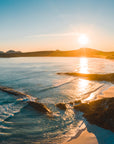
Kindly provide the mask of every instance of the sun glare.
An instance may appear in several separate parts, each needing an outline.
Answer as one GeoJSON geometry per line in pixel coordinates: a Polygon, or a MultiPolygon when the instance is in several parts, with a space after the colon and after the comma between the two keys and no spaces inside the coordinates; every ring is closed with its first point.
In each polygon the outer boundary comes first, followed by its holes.
{"type": "Polygon", "coordinates": [[[85,45],[88,44],[88,40],[89,41],[87,36],[85,34],[81,34],[78,39],[78,40],[81,45],[85,45]]]}
{"type": "Polygon", "coordinates": [[[79,72],[82,73],[88,73],[88,59],[83,57],[81,58],[80,59],[80,68],[79,72]]]}

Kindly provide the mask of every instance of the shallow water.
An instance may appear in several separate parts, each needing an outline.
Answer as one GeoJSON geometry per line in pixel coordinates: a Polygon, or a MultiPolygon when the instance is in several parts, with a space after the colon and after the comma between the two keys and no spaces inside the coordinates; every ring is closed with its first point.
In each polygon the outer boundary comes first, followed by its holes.
{"type": "MultiPolygon", "coordinates": [[[[56,73],[61,72],[70,72],[93,73],[114,73],[114,62],[109,60],[104,59],[92,58],[73,58],[39,57],[35,58],[6,58],[0,59],[0,85],[7,86],[30,95],[40,100],[40,102],[45,103],[54,113],[55,118],[52,119],[34,110],[32,107],[28,106],[26,99],[18,99],[14,96],[0,91],[0,143],[5,143],[14,144],[12,143],[21,144],[29,144],[37,142],[49,144],[47,143],[61,143],[68,140],[78,132],[82,128],[81,125],[86,123],[85,119],[82,117],[81,113],[77,112],[75,113],[71,106],[69,104],[66,112],[65,112],[55,107],[55,104],[59,102],[65,102],[65,103],[76,100],[83,100],[92,98],[92,99],[96,98],[97,94],[101,93],[105,89],[113,84],[106,82],[101,82],[85,80],[78,77],[65,76],[61,75],[57,75],[56,73]]],[[[112,140],[114,138],[112,134],[108,139],[112,140]]],[[[107,131],[104,133],[107,134],[107,131]]]]}

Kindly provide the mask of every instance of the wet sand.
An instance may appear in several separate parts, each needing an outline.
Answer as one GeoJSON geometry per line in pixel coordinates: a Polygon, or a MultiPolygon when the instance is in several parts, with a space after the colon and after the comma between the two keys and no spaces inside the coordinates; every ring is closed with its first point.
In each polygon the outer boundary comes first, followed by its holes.
{"type": "Polygon", "coordinates": [[[113,86],[109,88],[103,92],[103,95],[98,95],[98,99],[101,98],[99,99],[104,98],[109,98],[114,97],[114,86],[113,86]]]}
{"type": "Polygon", "coordinates": [[[62,144],[98,144],[98,142],[95,135],[91,133],[88,132],[87,129],[83,131],[78,138],[74,138],[71,140],[65,143],[62,144]]]}

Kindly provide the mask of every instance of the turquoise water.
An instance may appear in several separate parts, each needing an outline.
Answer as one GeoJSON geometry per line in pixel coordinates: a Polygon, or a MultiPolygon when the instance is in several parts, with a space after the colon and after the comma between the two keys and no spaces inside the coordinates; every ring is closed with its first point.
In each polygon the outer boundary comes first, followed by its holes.
{"type": "MultiPolygon", "coordinates": [[[[87,58],[65,58],[39,57],[35,58],[6,58],[0,59],[0,85],[10,87],[18,91],[20,91],[39,99],[39,101],[43,103],[49,107],[53,111],[54,115],[53,119],[47,116],[36,111],[31,107],[27,104],[27,99],[19,99],[12,95],[0,91],[0,144],[24,144],[39,143],[43,144],[54,143],[54,144],[61,143],[68,140],[77,134],[79,130],[84,129],[87,125],[86,121],[79,112],[75,112],[69,104],[68,108],[65,112],[55,107],[55,104],[59,102],[65,102],[65,103],[76,100],[84,100],[92,96],[93,99],[105,89],[111,86],[113,84],[106,82],[101,82],[85,80],[78,77],[65,76],[61,75],[57,75],[56,73],[61,72],[73,72],[71,71],[86,73],[114,73],[114,62],[109,60],[104,59],[100,59],[94,58],[95,59],[87,58]]],[[[111,131],[106,142],[105,139],[106,144],[108,144],[108,140],[110,140],[110,144],[113,143],[114,135],[111,131]]],[[[109,134],[109,131],[102,129],[101,130],[105,135],[109,134]]],[[[102,135],[99,139],[99,143],[102,138],[102,135]]]]}

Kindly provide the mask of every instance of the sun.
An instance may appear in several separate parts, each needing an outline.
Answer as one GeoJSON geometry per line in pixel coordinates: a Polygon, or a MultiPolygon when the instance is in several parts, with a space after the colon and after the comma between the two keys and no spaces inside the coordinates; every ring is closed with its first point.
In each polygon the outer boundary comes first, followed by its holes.
{"type": "Polygon", "coordinates": [[[87,35],[83,34],[81,34],[78,39],[78,40],[81,45],[85,45],[88,44],[89,39],[88,39],[87,35]]]}

